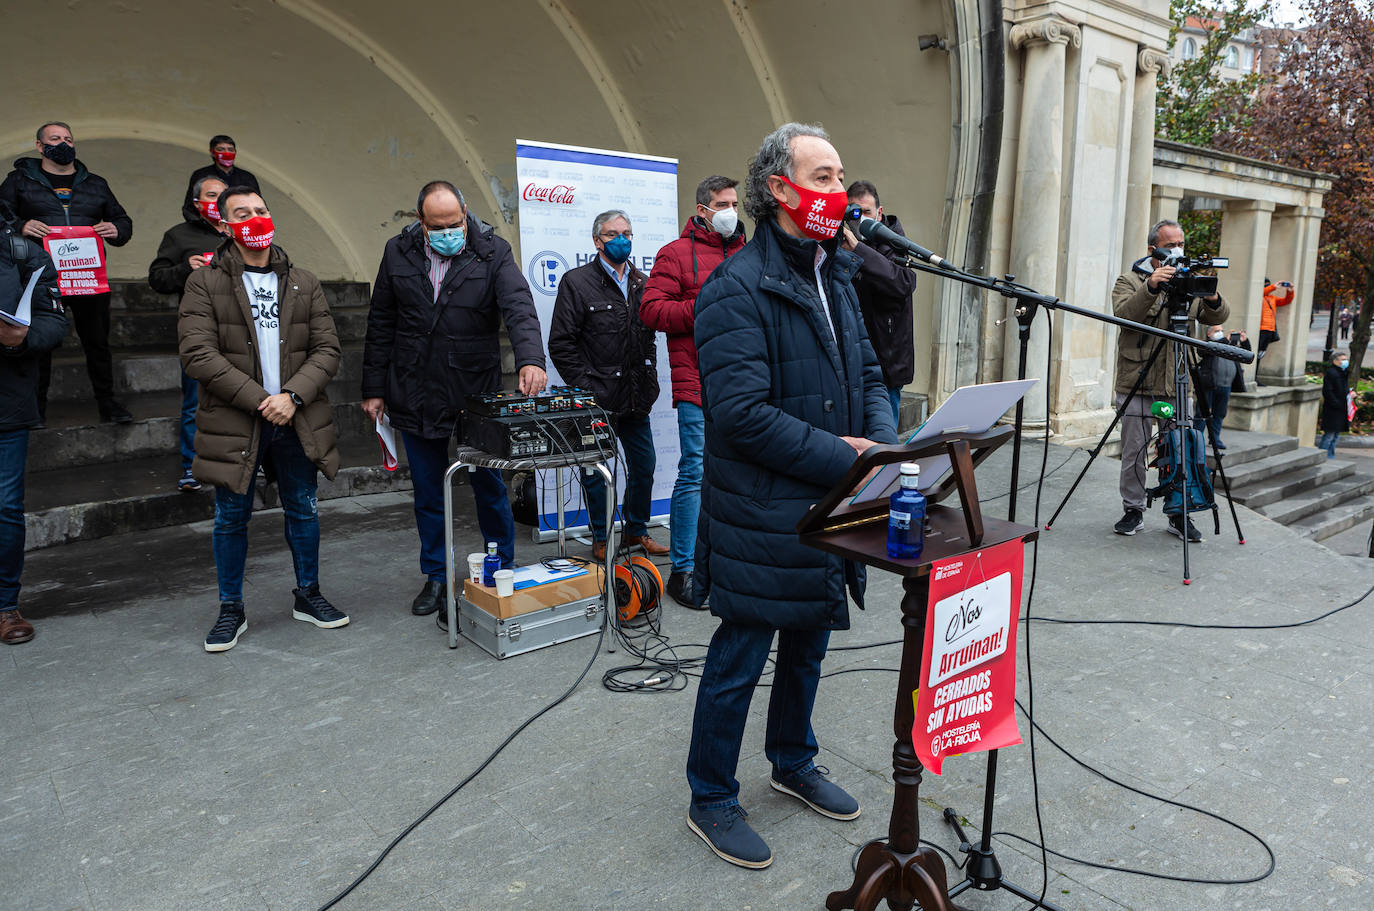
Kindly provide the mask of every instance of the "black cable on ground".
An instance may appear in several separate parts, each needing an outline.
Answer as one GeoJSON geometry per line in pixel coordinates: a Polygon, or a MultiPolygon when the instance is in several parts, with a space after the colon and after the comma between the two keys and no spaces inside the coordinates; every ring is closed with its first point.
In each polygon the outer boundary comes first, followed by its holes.
{"type": "Polygon", "coordinates": [[[610,617],[605,617],[589,660],[576,679],[562,694],[529,717],[518,726],[466,777],[398,834],[379,854],[362,874],[325,904],[318,911],[328,911],[350,894],[378,868],[391,851],[434,813],[480,774],[522,733],[539,718],[565,701],[579,686],[590,671],[600,651],[610,617]]]}

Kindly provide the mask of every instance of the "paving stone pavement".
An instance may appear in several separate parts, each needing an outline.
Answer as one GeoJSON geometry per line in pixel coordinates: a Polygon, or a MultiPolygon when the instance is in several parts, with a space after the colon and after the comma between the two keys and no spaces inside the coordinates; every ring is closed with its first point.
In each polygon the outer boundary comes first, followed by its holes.
{"type": "MultiPolygon", "coordinates": [[[[8,708],[0,750],[0,908],[18,911],[315,910],[358,875],[394,836],[473,769],[518,723],[565,689],[593,654],[594,636],[498,662],[468,642],[451,652],[431,619],[410,616],[408,601],[421,584],[408,495],[386,494],[321,504],[323,592],[352,615],[350,627],[324,631],[290,619],[291,570],[277,511],[252,521],[247,595],[250,629],[232,652],[209,656],[200,645],[217,607],[206,523],[58,547],[29,555],[22,603],[39,628],[33,643],[0,649],[0,683],[8,708]]],[[[625,651],[602,655],[573,697],[535,723],[470,784],[403,842],[339,909],[811,909],[847,883],[854,849],[887,830],[895,646],[830,653],[825,670],[856,670],[823,681],[814,718],[825,765],[860,798],[866,812],[854,823],[824,819],[768,788],[761,730],[767,699],[755,699],[740,766],[743,802],[778,858],[768,871],[742,871],[717,860],[685,827],[684,761],[696,687],[666,695],[612,695],[598,684],[604,669],[626,663],[625,651]]],[[[1050,858],[1047,896],[1069,911],[1370,907],[1367,878],[1374,876],[1374,726],[1374,598],[1319,622],[1283,631],[1033,623],[1023,628],[1020,694],[1024,703],[1033,671],[1035,717],[1054,740],[1124,784],[1228,817],[1267,840],[1276,854],[1276,872],[1254,885],[1196,885],[1145,879],[1050,858]]],[[[1194,585],[1181,586],[1180,548],[1156,510],[1135,538],[1116,537],[1118,462],[1101,458],[1039,549],[1033,616],[1236,624],[1300,622],[1353,599],[1374,585],[1374,561],[1341,556],[1241,508],[1246,545],[1227,532],[1192,549],[1194,585]]],[[[1079,767],[1037,735],[1035,760],[1046,843],[1064,854],[1176,876],[1235,879],[1264,872],[1268,856],[1251,837],[1210,817],[1125,790],[1079,767]]],[[[938,811],[950,805],[977,827],[983,802],[984,757],[957,758],[923,784],[922,834],[946,849],[958,850],[938,811]]],[[[1001,752],[995,828],[1036,839],[1030,743],[1001,752]]],[[[896,577],[873,573],[868,604],[834,645],[882,642],[899,636],[896,577]]],[[[1043,875],[1038,849],[1001,837],[996,846],[1008,878],[1038,893],[1043,875]]],[[[715,620],[670,605],[665,628],[683,654],[699,654],[715,620]]],[[[1050,447],[1042,519],[1057,505],[1087,453],[1050,447]]],[[[979,470],[988,511],[1005,514],[1006,452],[979,470]]],[[[958,900],[972,911],[1026,907],[1009,893],[967,893],[958,900]]],[[[459,552],[479,540],[465,493],[460,492],[459,552]]],[[[1033,481],[1041,448],[1030,445],[1021,483],[1033,481]]],[[[1034,512],[1033,488],[1018,501],[1023,522],[1034,512]]],[[[521,559],[549,550],[520,544],[521,559]]]]}

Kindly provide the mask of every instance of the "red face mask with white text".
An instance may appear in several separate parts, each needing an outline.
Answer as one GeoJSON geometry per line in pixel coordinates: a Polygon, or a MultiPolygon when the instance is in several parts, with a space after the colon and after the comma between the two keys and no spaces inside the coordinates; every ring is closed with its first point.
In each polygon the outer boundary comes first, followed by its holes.
{"type": "Polygon", "coordinates": [[[256,216],[243,221],[229,225],[235,238],[246,247],[253,249],[264,249],[270,246],[274,235],[274,226],[270,216],[256,216]]]}
{"type": "Polygon", "coordinates": [[[799,205],[794,208],[781,203],[782,208],[806,237],[820,241],[828,240],[835,237],[840,228],[848,201],[847,193],[843,190],[832,193],[823,193],[798,186],[783,175],[776,175],[799,195],[799,205]]]}
{"type": "Polygon", "coordinates": [[[218,225],[221,219],[216,200],[197,200],[197,205],[206,220],[213,225],[218,225]]]}
{"type": "Polygon", "coordinates": [[[221,152],[217,151],[212,153],[212,156],[218,165],[223,168],[228,169],[232,168],[234,162],[236,157],[236,152],[232,151],[226,152],[221,152]]]}

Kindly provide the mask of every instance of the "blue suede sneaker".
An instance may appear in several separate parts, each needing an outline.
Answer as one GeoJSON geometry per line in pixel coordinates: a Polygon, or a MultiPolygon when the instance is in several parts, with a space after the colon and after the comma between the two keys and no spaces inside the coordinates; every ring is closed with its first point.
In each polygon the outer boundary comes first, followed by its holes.
{"type": "Polygon", "coordinates": [[[719,809],[703,810],[689,805],[688,828],[704,840],[715,854],[730,863],[749,869],[764,869],[772,863],[773,855],[768,846],[745,820],[747,813],[737,803],[719,809]]]}
{"type": "Polygon", "coordinates": [[[775,769],[770,778],[770,784],[773,789],[797,798],[821,815],[838,820],[851,820],[860,816],[861,810],[857,800],[828,778],[829,769],[814,765],[811,769],[781,777],[775,769]]]}

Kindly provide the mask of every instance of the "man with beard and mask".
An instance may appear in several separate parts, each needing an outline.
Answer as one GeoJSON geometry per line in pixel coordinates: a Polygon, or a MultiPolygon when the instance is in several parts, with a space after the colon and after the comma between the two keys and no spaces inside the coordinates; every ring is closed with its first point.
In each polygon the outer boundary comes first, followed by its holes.
{"type": "Polygon", "coordinates": [[[332,479],[341,465],[332,408],[324,390],[339,368],[340,346],[333,318],[317,277],[292,264],[282,249],[273,244],[275,229],[265,200],[249,187],[229,187],[217,199],[222,222],[232,239],[221,244],[209,264],[191,272],[180,303],[178,329],[183,369],[200,384],[193,472],[196,479],[215,485],[215,514],[212,541],[219,588],[219,616],[203,643],[207,652],[229,651],[247,628],[243,589],[255,479],[260,467],[278,484],[296,580],[292,616],[322,629],[347,626],[350,618],[323,598],[319,585],[319,525],[317,505],[317,471],[332,479]]]}
{"type": "MultiPolygon", "coordinates": [[[[899,422],[901,391],[914,379],[914,325],[912,296],[917,285],[917,272],[901,264],[907,256],[880,239],[870,243],[857,239],[847,225],[843,228],[842,246],[863,258],[855,283],[866,328],[882,369],[895,421],[899,422]]],[[[860,207],[862,216],[879,222],[901,236],[906,236],[897,217],[884,214],[875,185],[866,180],[852,182],[847,191],[849,205],[860,207]]]]}
{"type": "MultiPolygon", "coordinates": [[[[1147,472],[1146,457],[1155,422],[1151,412],[1154,401],[1166,401],[1178,409],[1175,391],[1174,356],[1171,343],[1127,328],[1118,332],[1115,387],[1115,405],[1120,408],[1156,345],[1164,345],[1121,417],[1121,464],[1119,485],[1124,514],[1114,527],[1115,534],[1130,536],[1142,529],[1147,472]]],[[[1148,233],[1149,258],[1116,280],[1112,294],[1113,311],[1116,316],[1162,329],[1169,329],[1170,315],[1166,285],[1177,269],[1165,263],[1172,251],[1181,256],[1184,249],[1184,231],[1176,221],[1164,220],[1155,224],[1148,233]]],[[[1220,325],[1229,315],[1229,306],[1218,294],[1188,302],[1188,334],[1194,334],[1197,324],[1220,325]]],[[[1203,538],[1190,519],[1171,515],[1167,531],[1196,544],[1203,538]]]]}
{"type": "MultiPolygon", "coordinates": [[[[191,274],[211,262],[215,251],[224,240],[217,200],[226,187],[225,182],[216,177],[203,177],[194,184],[194,200],[183,208],[183,222],[165,231],[154,261],[149,266],[148,284],[159,293],[181,295],[191,274]]],[[[181,474],[176,487],[183,492],[199,491],[202,486],[192,473],[198,384],[182,368],[181,373],[182,397],[180,433],[181,474]]]]}
{"type": "Polygon", "coordinates": [[[214,178],[223,182],[225,186],[246,186],[257,192],[261,192],[258,180],[252,173],[236,166],[236,145],[232,137],[220,133],[209,140],[209,147],[212,163],[201,167],[192,172],[183,203],[183,209],[194,204],[196,197],[196,185],[205,178],[214,178]]]}
{"type": "Polygon", "coordinates": [[[660,249],[644,289],[640,314],[645,326],[665,333],[672,374],[672,395],[678,423],[680,454],[670,509],[670,546],[671,572],[665,591],[680,604],[695,609],[705,609],[695,596],[692,582],[704,444],[704,422],[697,354],[693,336],[695,302],[702,285],[720,263],[744,247],[746,237],[738,218],[738,180],[718,175],[705,178],[696,189],[696,214],[685,224],[680,237],[660,249]]]}
{"type": "Polygon", "coordinates": [[[772,768],[769,785],[830,819],[857,819],[860,805],[815,763],[819,746],[810,721],[830,632],[850,627],[846,591],[862,604],[865,568],[799,542],[795,525],[872,444],[896,442],[890,401],[875,353],[868,340],[853,280],[863,260],[842,248],[838,236],[847,205],[842,160],[821,127],[789,122],[767,136],[749,167],[744,209],[756,224],[751,242],[717,269],[697,298],[694,330],[702,386],[706,452],[695,576],[698,591],[721,621],[711,640],[698,689],[686,772],[691,794],[687,825],[726,861],[756,870],[772,863],[772,851],[745,820],[735,775],[750,703],[776,636],[778,641],[763,746],[772,768]]]}
{"type": "MultiPolygon", "coordinates": [[[[116,247],[125,245],[132,236],[132,221],[103,178],[90,172],[76,156],[74,138],[67,123],[47,122],[36,133],[36,146],[42,158],[23,157],[14,162],[14,168],[0,185],[0,201],[5,202],[20,220],[23,235],[41,243],[53,226],[90,226],[103,243],[116,247]]],[[[110,324],[110,293],[83,294],[75,292],[63,296],[63,303],[81,341],[101,421],[130,424],[134,417],[115,399],[113,357],[109,342],[110,324]]],[[[51,351],[39,355],[38,397],[39,427],[44,426],[51,373],[51,351]]]]}
{"type": "MultiPolygon", "coordinates": [[[[548,342],[550,356],[564,382],[591,391],[606,414],[624,452],[626,485],[623,497],[623,547],[641,546],[649,556],[664,556],[670,551],[647,533],[656,458],[649,415],[659,392],[654,331],[644,324],[640,312],[646,277],[629,262],[633,239],[630,217],[622,210],[609,210],[594,217],[592,237],[597,253],[592,261],[568,271],[559,282],[548,342]]],[[[600,474],[584,470],[582,480],[593,538],[592,560],[604,562],[607,543],[605,483],[600,474]]]]}
{"type": "MultiPolygon", "coordinates": [[[[373,288],[363,357],[362,408],[374,423],[387,413],[392,427],[401,434],[412,476],[415,520],[420,541],[420,568],[428,580],[410,605],[413,615],[434,614],[447,601],[443,485],[450,458],[450,440],[460,432],[466,396],[501,390],[500,321],[504,320],[518,374],[518,389],[529,396],[543,391],[547,382],[540,324],[527,283],[508,243],[468,211],[462,194],[452,183],[440,180],[422,186],[415,206],[419,220],[387,242],[373,288]]],[[[504,568],[513,565],[515,526],[507,488],[496,470],[479,468],[469,474],[483,544],[495,541],[504,568]]]]}

